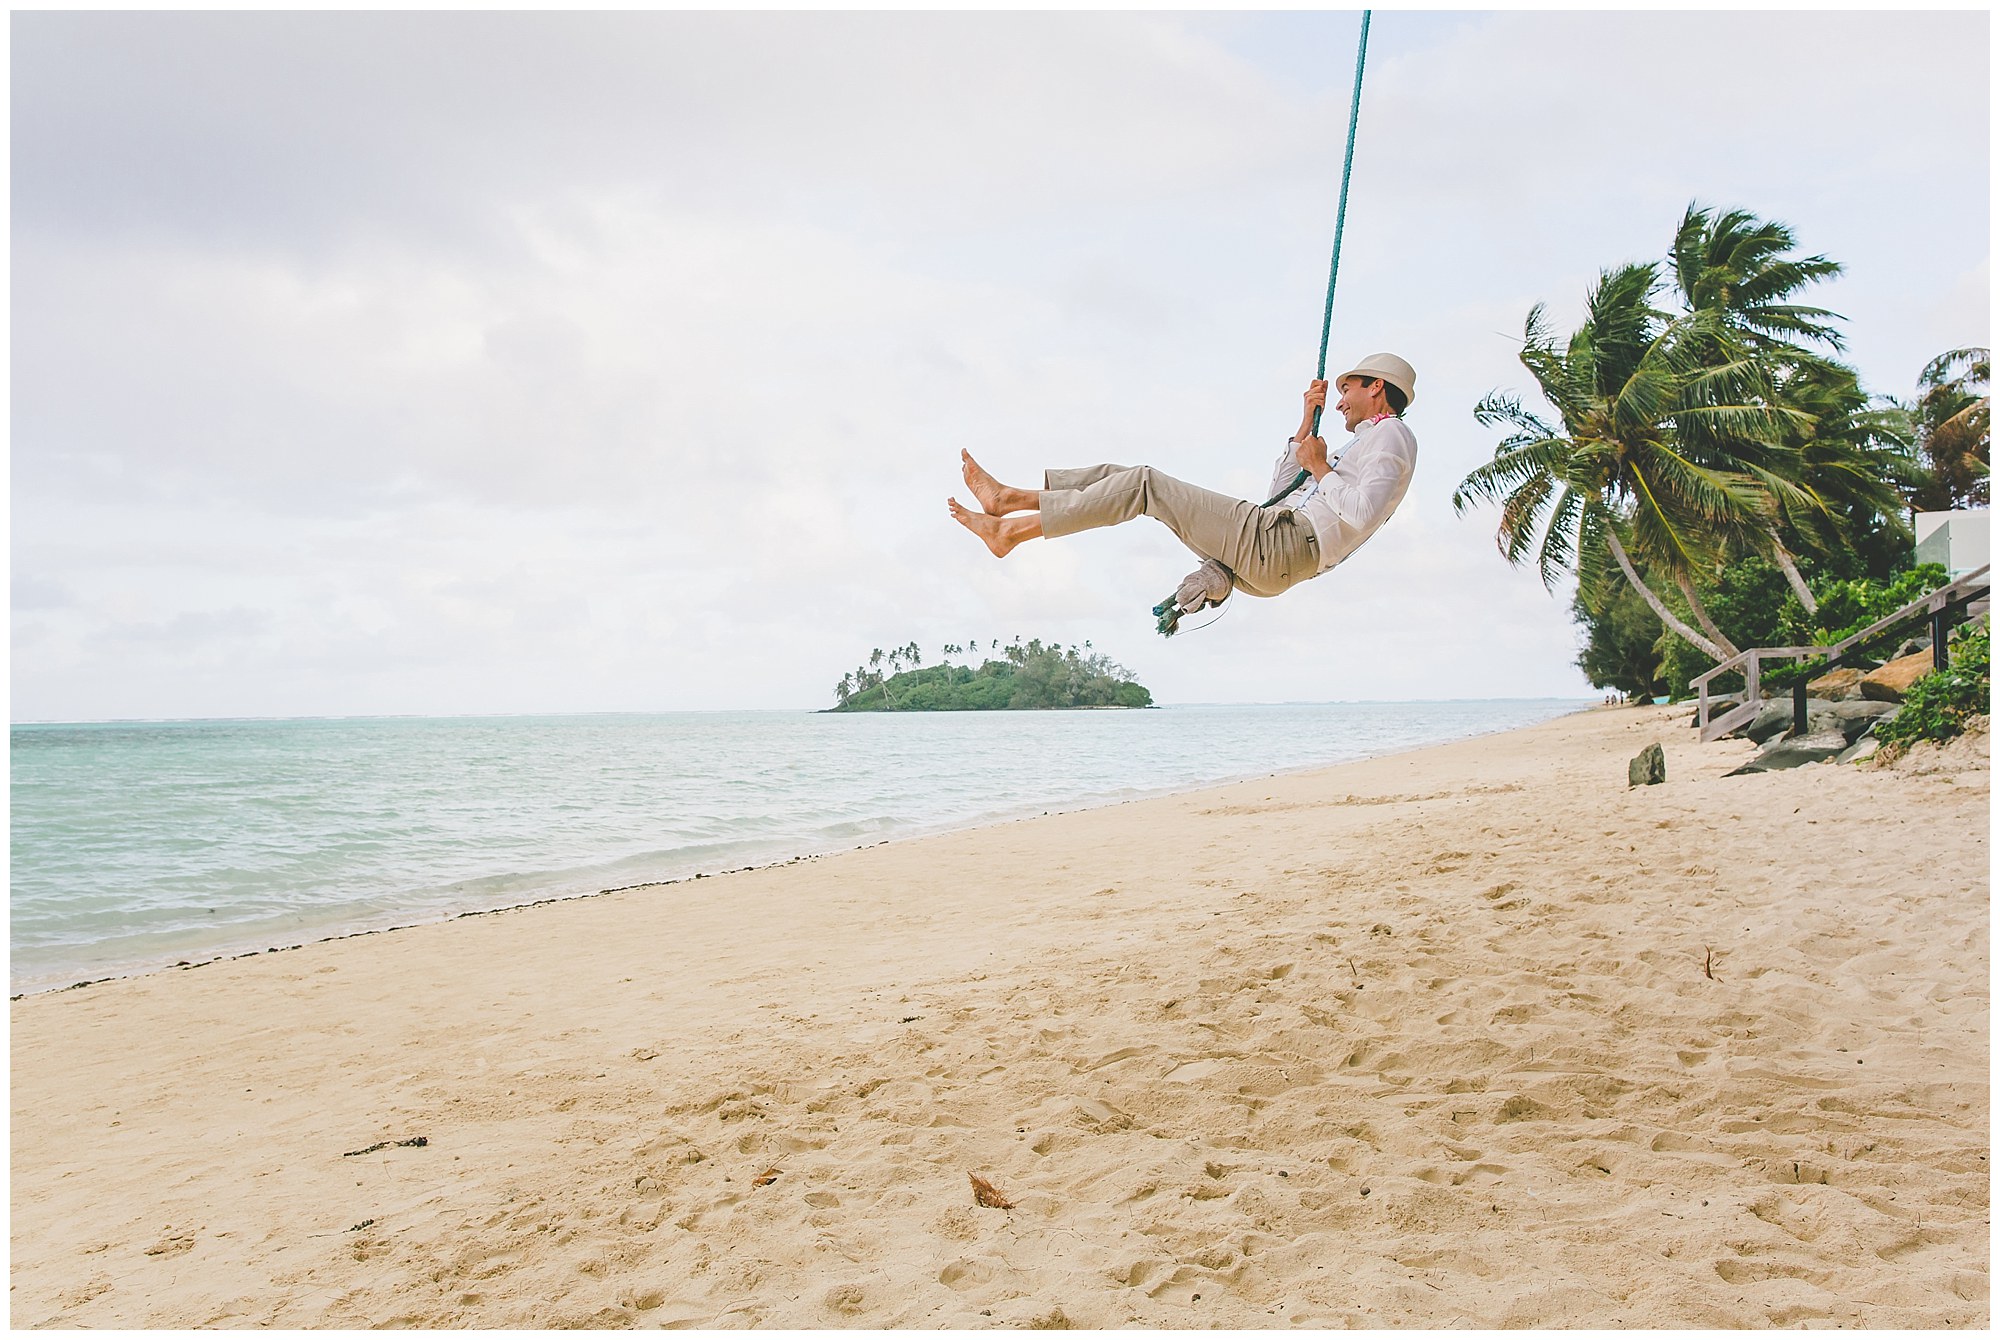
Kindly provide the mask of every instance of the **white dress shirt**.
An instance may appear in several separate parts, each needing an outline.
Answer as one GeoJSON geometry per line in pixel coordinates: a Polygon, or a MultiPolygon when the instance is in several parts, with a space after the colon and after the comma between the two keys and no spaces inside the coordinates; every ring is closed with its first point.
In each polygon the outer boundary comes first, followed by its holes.
{"type": "MultiPolygon", "coordinates": [[[[1331,569],[1354,552],[1389,518],[1405,495],[1414,470],[1418,444],[1401,418],[1385,416],[1361,425],[1323,479],[1308,478],[1278,504],[1298,512],[1312,525],[1320,547],[1320,573],[1331,569]]],[[[1271,492],[1284,488],[1302,468],[1295,441],[1290,441],[1274,469],[1271,492]]]]}

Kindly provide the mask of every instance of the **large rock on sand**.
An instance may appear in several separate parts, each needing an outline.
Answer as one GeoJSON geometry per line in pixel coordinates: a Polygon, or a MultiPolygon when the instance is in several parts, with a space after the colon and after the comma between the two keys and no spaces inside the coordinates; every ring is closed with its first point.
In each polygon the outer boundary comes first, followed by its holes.
{"type": "Polygon", "coordinates": [[[1914,681],[1935,669],[1933,654],[1928,650],[1895,659],[1868,673],[1860,682],[1860,691],[1865,698],[1877,701],[1900,703],[1914,681]]]}
{"type": "Polygon", "coordinates": [[[1864,701],[1825,703],[1819,711],[1809,713],[1807,733],[1788,739],[1773,735],[1758,756],[1728,775],[1733,775],[1786,769],[1826,759],[1847,761],[1873,751],[1859,751],[1859,743],[1870,739],[1877,722],[1894,718],[1901,710],[1900,706],[1864,701]]]}
{"type": "MultiPolygon", "coordinates": [[[[1860,699],[1833,701],[1811,697],[1807,701],[1807,735],[1838,730],[1851,742],[1865,732],[1873,721],[1895,710],[1896,704],[1860,699]]],[[[1793,719],[1793,706],[1790,697],[1772,700],[1737,733],[1760,744],[1767,744],[1790,731],[1793,719]]]]}
{"type": "Polygon", "coordinates": [[[1895,716],[1901,710],[1897,704],[1863,699],[1834,703],[1822,714],[1808,716],[1808,735],[1828,730],[1838,730],[1852,742],[1866,733],[1879,720],[1895,716]]]}
{"type": "Polygon", "coordinates": [[[1867,671],[1851,667],[1839,667],[1808,682],[1807,689],[1810,696],[1829,701],[1844,701],[1861,697],[1861,683],[1867,671]]]}
{"type": "Polygon", "coordinates": [[[1849,748],[1849,739],[1837,729],[1779,741],[1768,746],[1754,758],[1728,775],[1733,776],[1787,769],[1838,757],[1849,748]]]}
{"type": "Polygon", "coordinates": [[[1652,785],[1664,783],[1666,774],[1664,754],[1661,743],[1655,742],[1640,752],[1628,765],[1628,786],[1652,785]]]}
{"type": "Polygon", "coordinates": [[[1787,699],[1782,701],[1772,700],[1765,703],[1757,714],[1733,733],[1741,737],[1747,738],[1760,745],[1789,729],[1792,718],[1792,704],[1787,699]]]}
{"type": "Polygon", "coordinates": [[[1860,762],[1873,756],[1880,749],[1880,741],[1869,735],[1863,737],[1836,758],[1836,763],[1860,762]]]}
{"type": "MultiPolygon", "coordinates": [[[[1781,697],[1768,699],[1760,712],[1735,733],[1762,744],[1789,731],[1793,720],[1793,702],[1788,692],[1781,697]]],[[[1807,701],[1808,732],[1814,716],[1822,716],[1835,705],[1831,701],[1809,697],[1807,701]]]]}

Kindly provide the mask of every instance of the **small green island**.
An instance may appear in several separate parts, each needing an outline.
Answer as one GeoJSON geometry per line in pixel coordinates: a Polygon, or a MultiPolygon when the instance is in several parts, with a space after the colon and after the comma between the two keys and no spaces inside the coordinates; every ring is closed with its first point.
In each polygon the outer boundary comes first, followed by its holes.
{"type": "Polygon", "coordinates": [[[992,641],[982,656],[977,642],[944,645],[937,662],[927,666],[915,642],[887,651],[875,648],[867,661],[842,677],[836,688],[837,706],[825,710],[836,712],[1042,710],[1093,708],[1145,708],[1153,705],[1150,691],[1135,681],[1130,671],[1084,644],[1080,649],[1016,637],[1010,645],[992,641]]]}

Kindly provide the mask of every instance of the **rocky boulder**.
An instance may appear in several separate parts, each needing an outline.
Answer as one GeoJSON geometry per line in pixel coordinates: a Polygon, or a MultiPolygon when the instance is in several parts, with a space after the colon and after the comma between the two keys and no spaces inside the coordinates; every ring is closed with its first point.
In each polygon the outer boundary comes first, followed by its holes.
{"type": "Polygon", "coordinates": [[[1880,741],[1870,735],[1866,735],[1836,757],[1835,762],[1840,763],[1858,762],[1872,756],[1880,747],[1880,741]]]}
{"type": "Polygon", "coordinates": [[[1864,676],[1860,682],[1860,691],[1865,698],[1881,702],[1900,703],[1911,685],[1918,679],[1935,669],[1932,653],[1927,650],[1894,659],[1864,676]]]}
{"type": "Polygon", "coordinates": [[[1808,693],[1813,697],[1830,701],[1844,701],[1861,697],[1861,683],[1866,671],[1851,667],[1839,667],[1808,682],[1808,693]]]}
{"type": "MultiPolygon", "coordinates": [[[[1875,720],[1892,714],[1897,708],[1896,704],[1863,699],[1832,701],[1810,697],[1807,701],[1807,724],[1805,733],[1809,735],[1838,731],[1851,742],[1865,733],[1875,720]]],[[[1793,723],[1793,703],[1787,696],[1769,701],[1761,711],[1735,733],[1760,744],[1766,744],[1787,734],[1793,723]]]]}
{"type": "Polygon", "coordinates": [[[1894,717],[1901,710],[1897,704],[1864,699],[1834,703],[1823,713],[1816,716],[1808,714],[1808,734],[1819,733],[1828,730],[1838,730],[1851,742],[1868,733],[1877,721],[1894,717]]]}
{"type": "Polygon", "coordinates": [[[1755,757],[1728,775],[1734,776],[1781,770],[1835,758],[1847,751],[1850,746],[1848,738],[1837,729],[1774,742],[1766,747],[1755,757]]]}
{"type": "Polygon", "coordinates": [[[1757,714],[1733,733],[1749,739],[1760,745],[1788,730],[1792,720],[1792,706],[1789,699],[1782,701],[1767,701],[1757,714]]]}
{"type": "Polygon", "coordinates": [[[1628,786],[1653,785],[1664,783],[1666,774],[1664,752],[1661,744],[1655,742],[1640,752],[1628,765],[1628,786]]]}
{"type": "MultiPolygon", "coordinates": [[[[1793,719],[1793,702],[1789,693],[1779,697],[1768,699],[1760,712],[1735,733],[1761,744],[1790,730],[1793,719]]],[[[1828,700],[1809,697],[1807,701],[1808,732],[1815,716],[1823,716],[1836,705],[1828,700]]]]}

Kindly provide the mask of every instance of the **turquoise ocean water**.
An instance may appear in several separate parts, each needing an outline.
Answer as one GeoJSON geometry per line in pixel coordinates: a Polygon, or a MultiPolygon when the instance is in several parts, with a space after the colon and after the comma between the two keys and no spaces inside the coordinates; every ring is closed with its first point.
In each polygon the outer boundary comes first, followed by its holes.
{"type": "Polygon", "coordinates": [[[544,717],[335,719],[21,725],[11,728],[11,990],[19,993],[470,912],[714,872],[1048,811],[1073,809],[1251,776],[1314,767],[1530,724],[1589,705],[1567,699],[1169,708],[1147,711],[831,715],[782,711],[544,717]]]}

